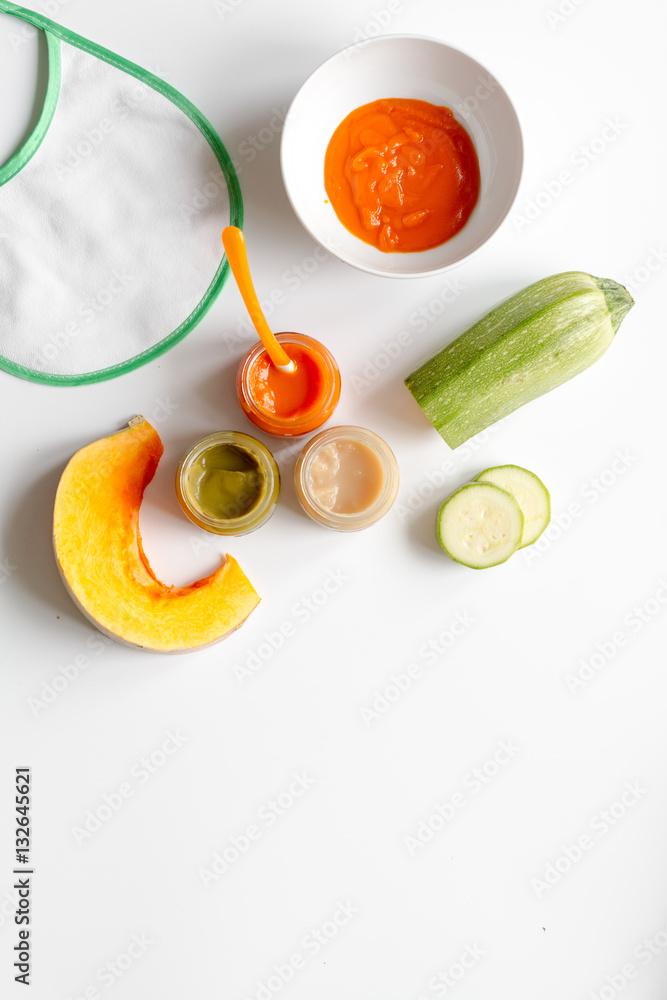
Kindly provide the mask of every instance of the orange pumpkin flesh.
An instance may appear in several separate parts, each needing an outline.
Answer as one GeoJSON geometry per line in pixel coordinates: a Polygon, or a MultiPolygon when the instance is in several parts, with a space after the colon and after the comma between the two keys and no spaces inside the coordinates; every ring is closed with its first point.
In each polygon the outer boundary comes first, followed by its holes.
{"type": "Polygon", "coordinates": [[[220,570],[185,587],[170,587],[157,580],[144,553],[139,530],[139,512],[145,489],[153,477],[164,449],[157,431],[142,417],[137,417],[122,431],[92,443],[78,451],[65,468],[57,490],[54,514],[54,547],[60,572],[72,598],[97,627],[116,640],[160,652],[187,651],[215,643],[241,625],[259,602],[259,597],[236,561],[229,554],[220,570]]]}

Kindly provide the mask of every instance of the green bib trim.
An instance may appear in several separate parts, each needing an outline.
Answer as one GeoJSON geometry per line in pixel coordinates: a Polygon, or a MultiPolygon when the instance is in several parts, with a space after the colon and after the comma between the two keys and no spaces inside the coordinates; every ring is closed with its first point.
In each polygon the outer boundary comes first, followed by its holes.
{"type": "MultiPolygon", "coordinates": [[[[226,182],[230,206],[230,225],[243,228],[243,205],[239,181],[230,157],[220,137],[207,118],[179,91],[147,70],[54,22],[37,12],[26,9],[8,0],[0,0],[0,11],[19,17],[45,32],[47,43],[49,64],[47,89],[44,105],[37,124],[23,145],[0,169],[0,187],[9,181],[25,166],[39,148],[49,128],[57,105],[60,88],[60,40],[64,41],[127,73],[161,94],[179,108],[195,125],[206,139],[218,162],[226,182]]],[[[51,374],[31,369],[0,356],[0,369],[28,380],[45,384],[73,386],[98,382],[131,372],[160,356],[185,337],[203,317],[219,293],[229,275],[229,266],[224,253],[214,278],[197,306],[177,329],[147,350],[120,364],[77,376],[51,374]]]]}

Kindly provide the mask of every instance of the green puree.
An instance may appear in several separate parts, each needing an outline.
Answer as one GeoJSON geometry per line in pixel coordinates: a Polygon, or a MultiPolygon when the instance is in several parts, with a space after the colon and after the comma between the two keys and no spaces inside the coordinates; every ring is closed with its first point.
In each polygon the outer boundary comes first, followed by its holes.
{"type": "Polygon", "coordinates": [[[231,444],[223,443],[206,450],[193,462],[188,474],[188,485],[192,498],[207,516],[222,519],[230,519],[240,517],[248,513],[261,497],[265,483],[265,477],[254,457],[243,449],[231,444]]]}

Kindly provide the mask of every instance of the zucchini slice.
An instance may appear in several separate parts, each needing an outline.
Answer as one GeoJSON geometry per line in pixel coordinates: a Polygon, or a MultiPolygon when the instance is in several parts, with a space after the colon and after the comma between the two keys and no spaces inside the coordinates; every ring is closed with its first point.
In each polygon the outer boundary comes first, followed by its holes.
{"type": "Polygon", "coordinates": [[[524,468],[511,464],[489,468],[479,474],[474,481],[494,484],[512,495],[520,507],[524,519],[523,534],[519,545],[519,549],[531,544],[538,539],[549,523],[551,514],[550,495],[544,484],[535,474],[524,468]]]}
{"type": "Polygon", "coordinates": [[[517,502],[510,493],[491,483],[474,482],[464,486],[449,497],[440,508],[437,519],[437,536],[442,547],[452,559],[470,568],[481,569],[497,565],[507,560],[518,549],[523,533],[523,515],[517,502]]]}

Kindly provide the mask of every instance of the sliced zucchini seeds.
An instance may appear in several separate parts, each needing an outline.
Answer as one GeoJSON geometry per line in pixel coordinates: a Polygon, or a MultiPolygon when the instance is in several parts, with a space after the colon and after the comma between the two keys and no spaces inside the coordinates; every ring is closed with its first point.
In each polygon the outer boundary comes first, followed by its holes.
{"type": "Polygon", "coordinates": [[[480,482],[466,485],[450,496],[441,507],[438,516],[438,538],[442,546],[451,558],[471,568],[484,568],[500,564],[517,550],[523,531],[523,517],[519,505],[510,493],[493,484],[480,482]]]}
{"type": "Polygon", "coordinates": [[[478,475],[475,482],[486,482],[498,486],[511,494],[519,505],[524,517],[523,535],[519,547],[522,548],[535,542],[550,522],[550,495],[543,483],[535,474],[524,468],[512,464],[489,468],[478,475]]]}

